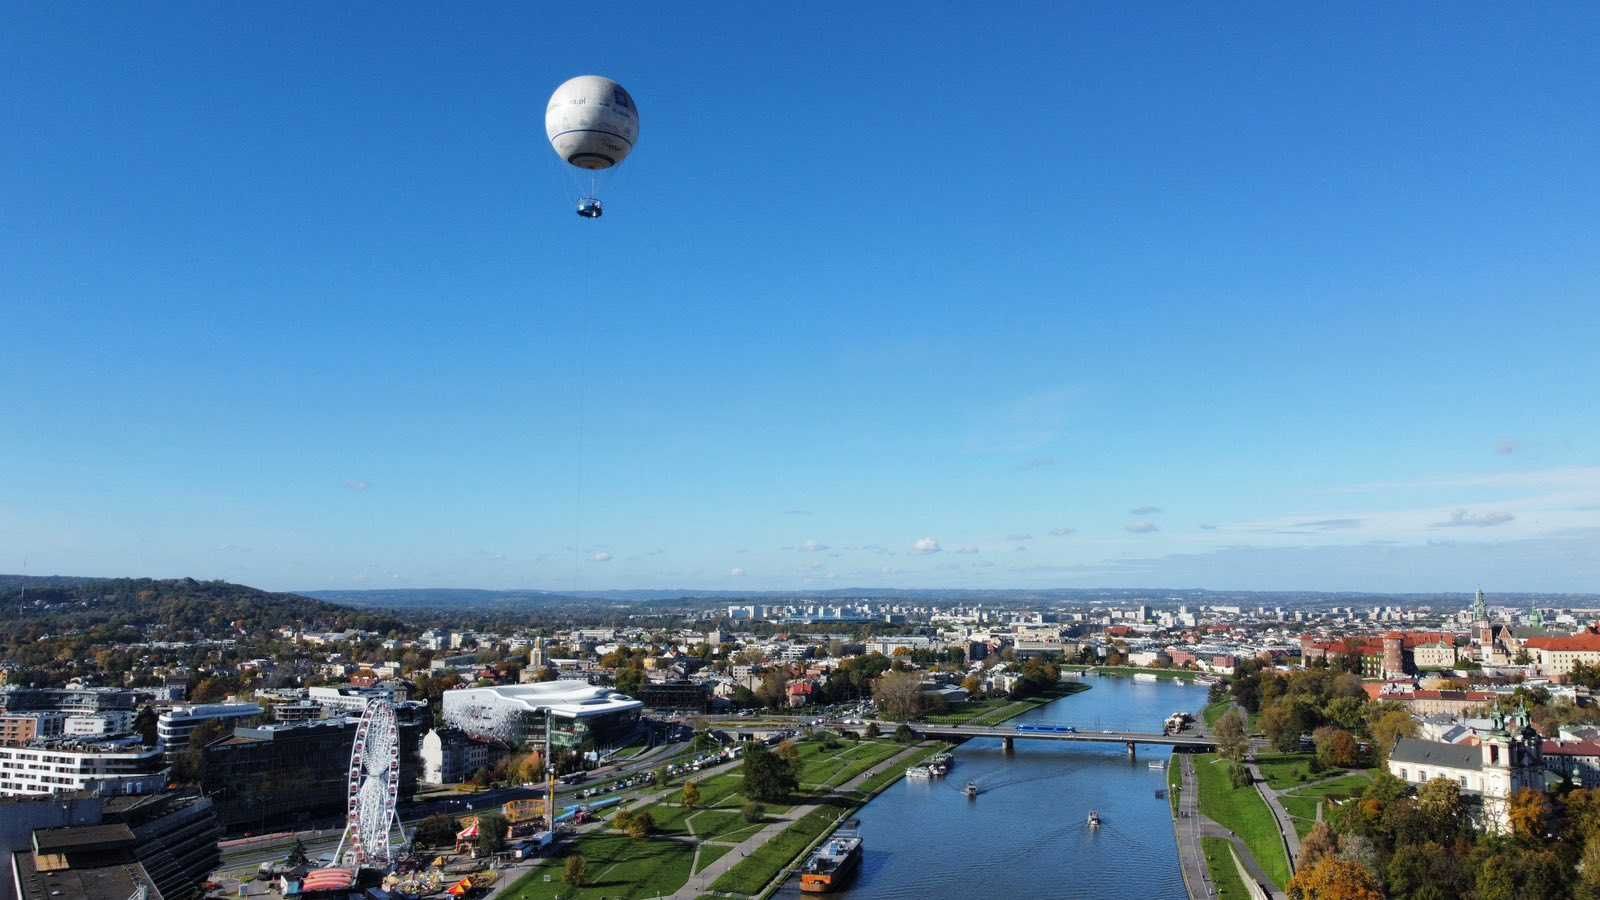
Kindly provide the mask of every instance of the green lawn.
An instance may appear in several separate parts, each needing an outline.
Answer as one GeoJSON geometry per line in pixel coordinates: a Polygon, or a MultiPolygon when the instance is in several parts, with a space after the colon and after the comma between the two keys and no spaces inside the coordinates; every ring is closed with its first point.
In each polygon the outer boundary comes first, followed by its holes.
{"type": "Polygon", "coordinates": [[[1272,813],[1253,785],[1233,788],[1226,768],[1214,753],[1195,756],[1195,764],[1200,811],[1237,834],[1251,850],[1262,870],[1281,888],[1286,884],[1290,876],[1287,854],[1272,813]]]}
{"type": "Polygon", "coordinates": [[[587,884],[577,890],[563,882],[564,857],[534,869],[514,884],[501,896],[510,900],[551,900],[557,898],[640,900],[673,893],[687,881],[694,856],[695,847],[689,842],[666,840],[636,841],[618,834],[592,833],[579,839],[573,852],[581,853],[587,861],[587,884]],[[548,875],[552,878],[548,883],[543,880],[548,875]]]}
{"type": "Polygon", "coordinates": [[[1269,786],[1280,791],[1340,774],[1342,770],[1330,769],[1317,773],[1311,772],[1311,764],[1314,754],[1309,752],[1299,752],[1282,754],[1262,754],[1257,757],[1257,763],[1269,786]]]}
{"type": "Polygon", "coordinates": [[[1060,682],[1057,686],[1040,695],[1016,700],[1003,699],[989,699],[973,701],[953,706],[945,712],[923,716],[921,720],[931,724],[952,725],[996,725],[1071,694],[1091,689],[1091,685],[1069,680],[1060,682]]]}
{"type": "Polygon", "coordinates": [[[1303,836],[1315,825],[1317,805],[1325,798],[1343,800],[1360,795],[1371,781],[1370,773],[1354,773],[1333,780],[1298,789],[1280,796],[1280,801],[1292,818],[1297,833],[1303,836]]]}
{"type": "Polygon", "coordinates": [[[854,742],[842,741],[836,749],[828,749],[819,742],[806,742],[798,745],[801,756],[799,780],[802,791],[818,791],[830,789],[848,781],[901,751],[905,746],[891,741],[868,741],[854,742]]]}
{"type": "Polygon", "coordinates": [[[1202,713],[1202,718],[1208,728],[1214,728],[1218,719],[1233,706],[1233,701],[1229,699],[1223,699],[1206,705],[1202,713]]]}
{"type": "Polygon", "coordinates": [[[712,886],[714,892],[733,892],[751,895],[759,894],[783,869],[789,865],[816,839],[831,829],[838,818],[854,806],[840,799],[837,805],[823,805],[806,815],[723,874],[712,886]]]}
{"type": "Polygon", "coordinates": [[[699,849],[699,855],[694,867],[694,873],[699,873],[718,859],[733,849],[733,844],[702,844],[699,849]]]}
{"type": "Polygon", "coordinates": [[[1202,850],[1216,891],[1215,896],[1221,900],[1250,900],[1244,883],[1240,877],[1231,852],[1233,846],[1227,839],[1215,837],[1202,837],[1202,850]]]}

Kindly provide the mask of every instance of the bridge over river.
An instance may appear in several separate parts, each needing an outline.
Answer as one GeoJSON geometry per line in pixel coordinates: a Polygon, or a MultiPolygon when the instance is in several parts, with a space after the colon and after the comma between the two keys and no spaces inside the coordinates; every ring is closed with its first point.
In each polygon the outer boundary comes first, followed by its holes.
{"type": "MultiPolygon", "coordinates": [[[[1000,738],[1005,752],[1014,752],[1014,740],[1037,740],[1067,743],[1101,743],[1124,744],[1130,756],[1134,756],[1138,744],[1157,745],[1201,751],[1216,749],[1214,739],[1201,734],[1179,734],[1114,731],[1051,731],[1002,726],[942,725],[917,722],[904,723],[920,737],[959,740],[974,738],[1000,738]]],[[[832,721],[825,723],[829,729],[863,734],[868,724],[851,724],[832,721]]],[[[899,727],[899,723],[878,723],[880,728],[899,727]]]]}

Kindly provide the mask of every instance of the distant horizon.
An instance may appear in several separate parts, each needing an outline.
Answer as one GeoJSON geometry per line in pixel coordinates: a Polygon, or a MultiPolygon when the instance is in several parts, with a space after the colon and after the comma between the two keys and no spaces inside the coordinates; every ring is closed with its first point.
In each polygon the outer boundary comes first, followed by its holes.
{"type": "MultiPolygon", "coordinates": [[[[222,579],[197,578],[193,576],[107,575],[0,573],[0,579],[125,579],[221,581],[266,591],[318,598],[323,595],[454,592],[498,594],[542,594],[560,597],[578,597],[629,594],[693,595],[726,597],[807,596],[888,593],[1030,594],[1115,592],[1120,593],[1193,593],[1247,595],[1287,595],[1385,597],[1473,598],[1477,589],[1404,591],[1372,590],[1339,590],[1304,588],[1216,588],[1195,586],[1157,587],[1131,585],[1073,586],[991,586],[977,587],[931,586],[923,587],[855,586],[752,589],[743,590],[703,587],[622,587],[599,589],[571,590],[531,587],[430,586],[426,587],[393,586],[344,588],[280,588],[222,579]]],[[[1600,592],[1590,591],[1508,590],[1485,593],[1489,605],[1496,606],[1496,598],[1570,597],[1600,600],[1600,592]]]]}

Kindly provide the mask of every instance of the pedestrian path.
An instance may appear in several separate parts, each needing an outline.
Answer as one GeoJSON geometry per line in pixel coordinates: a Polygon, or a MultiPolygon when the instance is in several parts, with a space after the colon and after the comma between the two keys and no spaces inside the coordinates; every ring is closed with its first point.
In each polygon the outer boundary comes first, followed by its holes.
{"type": "Polygon", "coordinates": [[[1204,856],[1201,838],[1214,837],[1229,840],[1250,877],[1270,893],[1274,900],[1287,900],[1287,893],[1272,887],[1272,880],[1267,877],[1242,839],[1231,831],[1200,813],[1198,803],[1198,787],[1193,765],[1193,757],[1188,754],[1174,754],[1182,768],[1179,798],[1179,815],[1175,823],[1181,870],[1191,900],[1204,900],[1215,896],[1216,891],[1204,856]]]}
{"type": "Polygon", "coordinates": [[[1300,841],[1293,818],[1281,803],[1278,792],[1269,785],[1259,767],[1253,763],[1249,763],[1248,768],[1259,793],[1267,804],[1273,815],[1288,852],[1291,875],[1300,856],[1300,841]]]}

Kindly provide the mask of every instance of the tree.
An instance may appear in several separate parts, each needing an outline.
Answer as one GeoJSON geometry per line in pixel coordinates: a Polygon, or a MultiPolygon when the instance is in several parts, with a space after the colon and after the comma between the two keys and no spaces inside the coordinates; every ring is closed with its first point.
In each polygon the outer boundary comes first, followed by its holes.
{"type": "MultiPolygon", "coordinates": [[[[619,828],[634,840],[643,840],[649,837],[655,829],[655,825],[652,814],[646,810],[640,810],[626,816],[625,820],[619,823],[619,828]]],[[[624,814],[619,813],[616,818],[623,819],[624,814]]]]}
{"type": "Polygon", "coordinates": [[[903,723],[898,725],[894,733],[894,741],[901,743],[913,743],[916,739],[916,733],[907,725],[903,723]]]}
{"type": "Polygon", "coordinates": [[[1336,855],[1338,851],[1337,837],[1326,822],[1317,822],[1301,841],[1301,854],[1297,862],[1300,868],[1308,867],[1322,858],[1336,855]]]}
{"type": "Polygon", "coordinates": [[[574,854],[566,859],[563,874],[563,881],[567,884],[574,887],[581,887],[586,883],[587,873],[587,859],[581,854],[574,854]]]}
{"type": "Polygon", "coordinates": [[[1464,809],[1459,782],[1443,777],[1430,780],[1418,790],[1417,806],[1431,832],[1436,838],[1447,839],[1459,830],[1464,820],[1464,809]]]}
{"type": "Polygon", "coordinates": [[[762,804],[754,801],[747,801],[742,805],[741,812],[745,821],[752,824],[761,822],[764,818],[765,814],[765,809],[762,804]]]}
{"type": "Polygon", "coordinates": [[[783,705],[787,702],[787,677],[783,671],[773,670],[764,674],[755,692],[756,697],[761,703],[769,708],[776,708],[783,705]]]}
{"type": "Polygon", "coordinates": [[[519,781],[525,783],[535,783],[540,781],[544,778],[545,764],[541,753],[534,751],[519,757],[512,768],[514,777],[519,781]]]}
{"type": "Polygon", "coordinates": [[[865,729],[865,736],[869,739],[876,739],[881,736],[881,731],[876,721],[868,723],[865,729]]]}
{"type": "Polygon", "coordinates": [[[1550,803],[1543,792],[1525,788],[1515,793],[1510,799],[1508,813],[1513,834],[1518,838],[1526,842],[1542,841],[1546,834],[1546,823],[1550,813],[1550,803]]]}
{"type": "Polygon", "coordinates": [[[640,691],[644,683],[645,678],[643,670],[637,667],[629,666],[618,670],[616,677],[616,688],[622,693],[635,697],[640,691]]]}
{"type": "Polygon", "coordinates": [[[654,772],[654,779],[653,783],[657,786],[666,786],[670,778],[668,767],[663,766],[657,768],[654,772]]]}
{"type": "Polygon", "coordinates": [[[920,675],[914,672],[890,671],[880,676],[873,686],[873,697],[881,714],[887,718],[903,721],[915,718],[923,711],[923,695],[920,675]]]}
{"type": "Polygon", "coordinates": [[[1332,726],[1324,726],[1313,731],[1313,737],[1317,760],[1325,766],[1347,768],[1355,765],[1357,760],[1358,746],[1353,736],[1346,730],[1332,726]]]}
{"type": "Polygon", "coordinates": [[[686,781],[682,789],[682,805],[687,808],[692,809],[696,808],[699,804],[700,800],[700,790],[696,782],[692,781],[686,781]]]}
{"type": "Polygon", "coordinates": [[[696,732],[691,743],[691,751],[697,753],[702,753],[714,750],[720,746],[717,740],[713,737],[709,731],[703,729],[696,732]]]}
{"type": "Polygon", "coordinates": [[[1397,740],[1402,737],[1411,738],[1418,734],[1418,723],[1403,709],[1390,709],[1379,713],[1372,719],[1371,730],[1375,747],[1381,758],[1385,759],[1397,740]]]}
{"type": "Polygon", "coordinates": [[[416,828],[414,839],[417,845],[431,847],[446,847],[452,844],[459,829],[456,819],[444,814],[435,814],[424,819],[416,828]]]}
{"type": "Polygon", "coordinates": [[[1215,737],[1220,755],[1236,763],[1242,761],[1248,749],[1248,737],[1246,733],[1246,717],[1239,709],[1235,708],[1225,713],[1217,722],[1215,729],[1215,737]]]}
{"type": "Polygon", "coordinates": [[[752,743],[744,753],[742,765],[743,781],[743,792],[751,800],[779,802],[784,800],[798,788],[797,769],[786,760],[758,743],[752,743]]]}
{"type": "Polygon", "coordinates": [[[491,856],[504,850],[507,822],[503,816],[493,813],[480,813],[478,817],[478,834],[474,847],[478,856],[491,856]]]}
{"type": "Polygon", "coordinates": [[[204,749],[206,745],[231,732],[230,727],[221,719],[207,719],[197,726],[190,735],[188,743],[176,757],[172,775],[173,780],[182,784],[200,784],[204,776],[204,749]]]}
{"type": "Polygon", "coordinates": [[[291,867],[299,867],[307,864],[308,858],[306,848],[302,841],[297,838],[285,858],[285,863],[291,867]]]}
{"type": "Polygon", "coordinates": [[[967,692],[970,698],[976,698],[982,695],[983,689],[983,683],[982,679],[977,673],[967,675],[963,680],[962,685],[963,689],[967,692]]]}
{"type": "Polygon", "coordinates": [[[134,733],[139,735],[144,746],[153,746],[157,743],[157,728],[158,716],[153,706],[144,706],[139,711],[132,724],[132,729],[134,733]]]}
{"type": "Polygon", "coordinates": [[[1329,702],[1324,711],[1324,716],[1329,723],[1353,733],[1358,733],[1364,730],[1367,725],[1365,714],[1366,700],[1364,694],[1362,698],[1342,696],[1337,697],[1329,702]]]}
{"type": "Polygon", "coordinates": [[[1332,856],[1324,856],[1312,865],[1301,867],[1288,884],[1288,893],[1292,900],[1383,900],[1384,894],[1376,877],[1365,867],[1358,863],[1332,856]]]}

